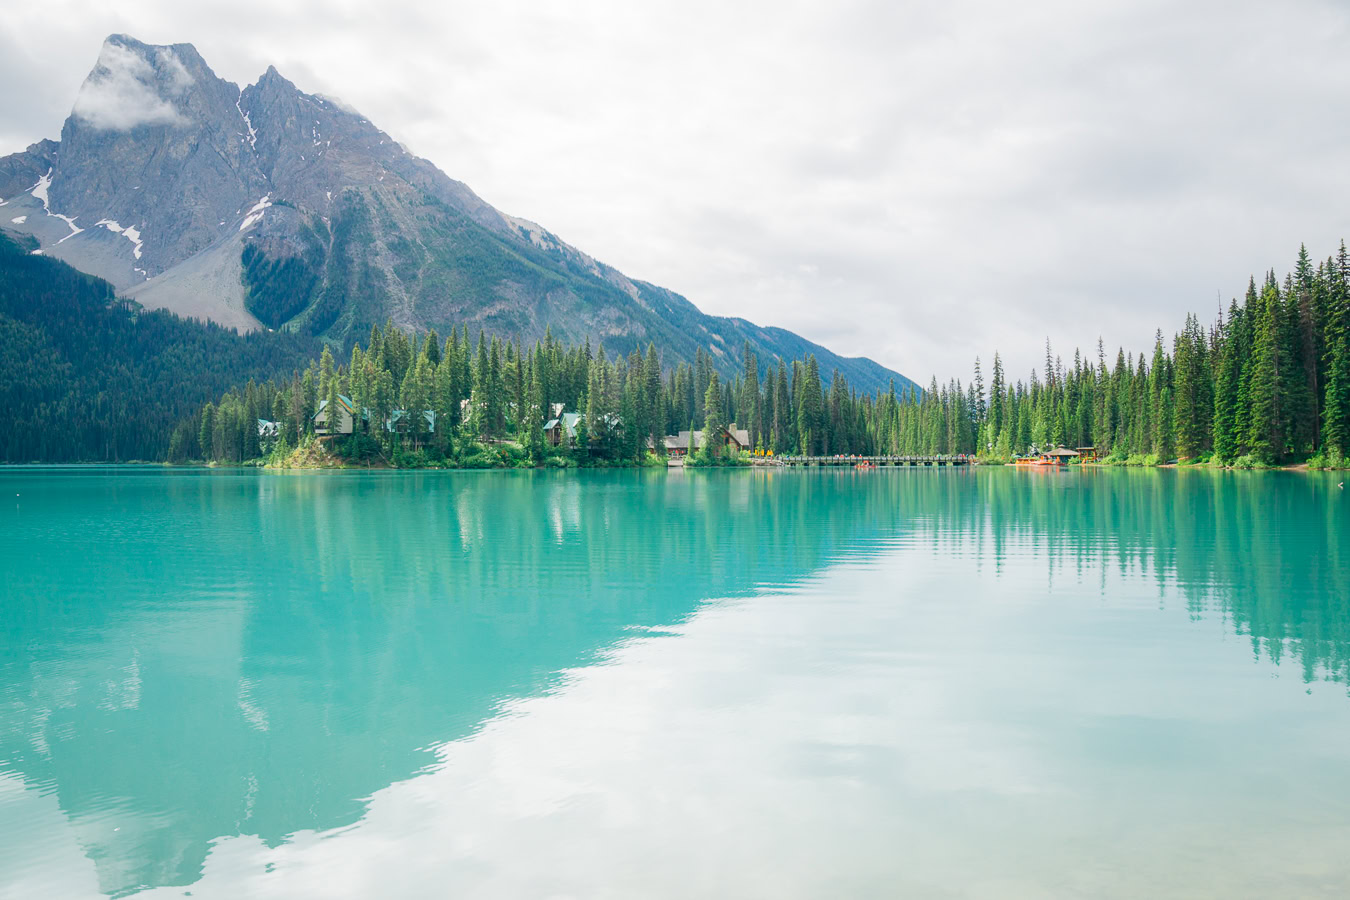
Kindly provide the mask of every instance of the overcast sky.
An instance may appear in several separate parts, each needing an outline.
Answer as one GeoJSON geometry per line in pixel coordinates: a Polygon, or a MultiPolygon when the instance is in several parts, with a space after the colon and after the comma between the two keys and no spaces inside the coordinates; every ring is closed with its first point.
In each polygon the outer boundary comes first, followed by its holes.
{"type": "Polygon", "coordinates": [[[336,95],[503,211],[532,219],[629,275],[675,289],[707,311],[790,328],[841,353],[867,355],[918,380],[969,376],[972,359],[999,350],[1017,375],[1037,364],[1047,335],[1068,362],[1075,346],[1150,347],[1155,327],[1174,332],[1190,309],[1211,318],[1220,301],[1244,290],[1249,273],[1290,267],[1301,241],[1323,258],[1350,232],[1350,3],[989,2],[675,3],[592,2],[228,2],[50,0],[9,6],[0,22],[0,154],[58,133],[107,33],[125,32],[150,43],[193,42],[220,76],[246,85],[272,63],[303,90],[336,95]]]}

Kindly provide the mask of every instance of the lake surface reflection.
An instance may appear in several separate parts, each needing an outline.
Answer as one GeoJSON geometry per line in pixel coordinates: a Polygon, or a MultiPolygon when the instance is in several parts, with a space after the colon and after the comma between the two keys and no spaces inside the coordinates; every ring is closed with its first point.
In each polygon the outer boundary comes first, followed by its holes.
{"type": "Polygon", "coordinates": [[[977,470],[503,473],[277,473],[124,469],[9,469],[0,482],[0,896],[388,897],[773,897],[1346,896],[1350,882],[1350,501],[1332,478],[1303,473],[977,470]]]}

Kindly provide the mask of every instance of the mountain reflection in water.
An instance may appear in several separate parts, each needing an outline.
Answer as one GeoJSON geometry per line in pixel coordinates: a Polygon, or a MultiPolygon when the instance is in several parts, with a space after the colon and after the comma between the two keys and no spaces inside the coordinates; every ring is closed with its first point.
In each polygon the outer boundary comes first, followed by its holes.
{"type": "Polygon", "coordinates": [[[1018,473],[1013,471],[440,473],[279,474],[118,470],[5,470],[0,487],[19,498],[0,510],[5,589],[0,688],[0,868],[0,886],[78,895],[193,886],[194,895],[507,896],[873,895],[881,884],[969,895],[976,876],[1015,895],[1049,889],[1137,891],[1178,877],[1211,815],[1225,814],[1240,847],[1246,822],[1296,801],[1326,826],[1313,844],[1295,815],[1282,834],[1305,848],[1299,871],[1340,887],[1346,872],[1311,851],[1347,828],[1344,752],[1278,743],[1264,725],[1346,747],[1350,577],[1346,499],[1320,476],[1193,472],[1018,473]],[[1065,850],[1035,851],[1035,837],[1080,841],[1102,868],[1066,867],[1065,850]],[[1140,796],[1172,797],[1169,822],[1142,838],[1140,796]],[[1161,863],[1120,881],[1126,850],[1161,863]],[[1237,808],[1217,788],[1236,776],[1251,788],[1237,808]],[[1064,797],[1093,798],[1099,821],[1064,797]],[[1226,738],[1247,733],[1239,754],[1226,738]]]}

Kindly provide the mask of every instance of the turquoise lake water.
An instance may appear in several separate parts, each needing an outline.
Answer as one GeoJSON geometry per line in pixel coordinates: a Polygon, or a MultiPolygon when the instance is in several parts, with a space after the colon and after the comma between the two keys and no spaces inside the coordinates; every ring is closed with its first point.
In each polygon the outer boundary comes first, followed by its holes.
{"type": "Polygon", "coordinates": [[[276,473],[216,470],[0,469],[0,896],[645,898],[944,897],[1344,897],[1350,894],[1350,501],[1338,477],[1307,473],[959,470],[276,473]]]}

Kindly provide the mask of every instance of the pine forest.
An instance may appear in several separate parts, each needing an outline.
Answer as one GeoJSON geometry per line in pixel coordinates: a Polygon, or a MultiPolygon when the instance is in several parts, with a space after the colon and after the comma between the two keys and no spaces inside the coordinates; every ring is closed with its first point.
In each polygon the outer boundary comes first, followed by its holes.
{"type": "Polygon", "coordinates": [[[1343,241],[1337,253],[1314,266],[1305,248],[1283,282],[1270,272],[1206,326],[1193,314],[1169,341],[1160,330],[1151,350],[1109,355],[1099,339],[1094,359],[1076,352],[1068,365],[1046,343],[1044,368],[1013,382],[995,352],[987,379],[978,358],[970,382],[932,380],[925,391],[887,391],[875,396],[856,392],[838,372],[820,373],[816,359],[763,361],[745,347],[740,375],[721,380],[706,353],[668,371],[655,345],[612,359],[586,345],[566,347],[549,337],[528,348],[464,327],[443,340],[434,332],[412,336],[390,325],[374,329],[341,365],[326,347],[319,361],[283,381],[247,383],[178,424],[167,452],[170,459],[240,462],[269,456],[275,460],[312,437],[316,410],[346,402],[358,412],[352,435],[335,437],[331,448],[350,459],[382,458],[397,465],[517,465],[642,462],[661,452],[664,435],[696,430],[714,433],[732,424],[747,431],[754,455],[975,455],[990,463],[1053,447],[1091,447],[1104,462],[1140,465],[1189,462],[1252,468],[1306,461],[1313,466],[1340,467],[1350,449],[1350,264],[1343,241]],[[547,443],[542,427],[562,409],[580,414],[578,431],[555,447],[547,443]],[[275,424],[273,433],[259,434],[258,421],[275,424]]]}

